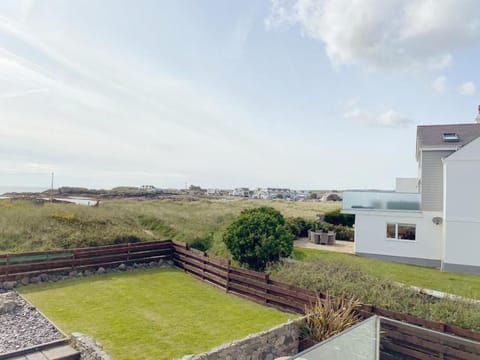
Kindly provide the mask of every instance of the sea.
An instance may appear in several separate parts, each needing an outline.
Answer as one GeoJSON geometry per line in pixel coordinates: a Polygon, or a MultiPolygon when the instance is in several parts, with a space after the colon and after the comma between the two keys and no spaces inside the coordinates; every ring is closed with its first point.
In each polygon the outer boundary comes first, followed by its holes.
{"type": "MultiPolygon", "coordinates": [[[[26,192],[42,192],[49,189],[45,187],[42,187],[7,186],[0,185],[0,199],[5,199],[9,198],[4,194],[15,192],[19,193],[26,192]]],[[[82,205],[92,206],[96,204],[96,200],[94,199],[78,197],[73,197],[69,198],[54,198],[58,200],[70,202],[77,204],[82,205]]],[[[50,198],[46,197],[43,199],[47,200],[50,198]]]]}

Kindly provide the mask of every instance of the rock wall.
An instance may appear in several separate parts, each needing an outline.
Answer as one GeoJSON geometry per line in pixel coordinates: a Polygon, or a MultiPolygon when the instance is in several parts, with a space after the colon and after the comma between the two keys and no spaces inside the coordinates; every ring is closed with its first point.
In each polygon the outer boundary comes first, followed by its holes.
{"type": "Polygon", "coordinates": [[[182,360],[272,360],[279,357],[286,356],[290,356],[298,353],[300,333],[300,329],[304,322],[304,318],[292,321],[291,320],[283,324],[262,332],[250,335],[240,340],[230,342],[214,348],[207,352],[195,355],[188,355],[183,357],[182,360]]]}
{"type": "Polygon", "coordinates": [[[115,267],[103,267],[101,266],[95,269],[85,270],[58,271],[56,270],[51,271],[45,270],[47,272],[36,275],[24,276],[18,280],[6,281],[0,282],[0,292],[11,290],[18,287],[33,284],[45,282],[54,282],[79,277],[98,275],[111,272],[132,271],[139,269],[151,267],[170,267],[174,265],[172,260],[167,260],[159,259],[161,260],[142,263],[134,263],[133,265],[129,266],[123,263],[115,267]]]}
{"type": "Polygon", "coordinates": [[[103,349],[99,343],[98,343],[92,338],[84,334],[75,332],[76,333],[72,333],[71,338],[72,345],[75,349],[79,351],[81,355],[81,360],[113,360],[103,349]]]}

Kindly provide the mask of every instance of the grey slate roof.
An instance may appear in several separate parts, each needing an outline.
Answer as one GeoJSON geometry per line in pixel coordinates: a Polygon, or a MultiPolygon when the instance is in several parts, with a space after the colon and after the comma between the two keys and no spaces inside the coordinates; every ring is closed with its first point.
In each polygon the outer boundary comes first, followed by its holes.
{"type": "Polygon", "coordinates": [[[417,144],[416,148],[417,158],[418,158],[420,148],[440,148],[445,149],[449,148],[453,149],[457,149],[467,144],[480,136],[480,123],[465,123],[463,124],[431,125],[421,125],[417,127],[417,144]],[[444,141],[443,136],[444,133],[455,133],[458,135],[459,141],[455,142],[448,142],[444,141]]]}

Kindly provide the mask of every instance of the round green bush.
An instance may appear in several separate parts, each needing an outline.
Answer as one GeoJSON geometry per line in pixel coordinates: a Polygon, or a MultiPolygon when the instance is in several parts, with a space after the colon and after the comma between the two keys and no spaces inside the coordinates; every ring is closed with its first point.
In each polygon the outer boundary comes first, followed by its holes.
{"type": "Polygon", "coordinates": [[[285,220],[280,212],[270,207],[260,207],[242,211],[238,218],[228,226],[223,235],[223,240],[232,255],[233,259],[257,271],[263,271],[268,263],[277,261],[282,257],[286,257],[290,255],[293,249],[293,241],[294,237],[285,227],[285,220]]]}

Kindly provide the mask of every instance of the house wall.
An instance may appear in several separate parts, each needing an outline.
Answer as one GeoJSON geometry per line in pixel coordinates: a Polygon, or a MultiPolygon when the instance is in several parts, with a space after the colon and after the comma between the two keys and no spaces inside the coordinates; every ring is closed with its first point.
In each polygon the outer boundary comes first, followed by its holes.
{"type": "Polygon", "coordinates": [[[443,164],[442,159],[449,155],[454,151],[442,150],[422,150],[421,155],[421,192],[422,210],[427,211],[443,211],[443,164]]]}
{"type": "Polygon", "coordinates": [[[367,210],[363,211],[356,211],[355,228],[355,253],[359,255],[388,259],[389,260],[428,266],[439,266],[443,255],[442,242],[442,225],[436,225],[432,222],[432,218],[436,216],[443,216],[440,212],[388,211],[376,211],[367,210]],[[386,239],[386,223],[403,223],[416,225],[416,241],[386,239]]]}
{"type": "Polygon", "coordinates": [[[442,269],[449,271],[456,271],[480,273],[480,153],[480,138],[467,145],[445,160],[444,168],[445,184],[445,192],[444,196],[445,204],[444,226],[445,248],[445,257],[442,269]]]}

